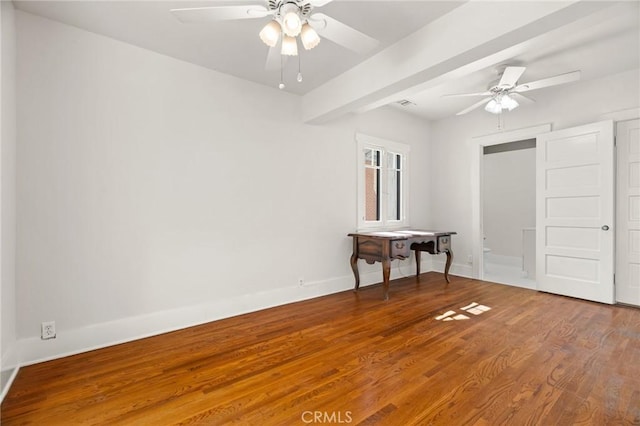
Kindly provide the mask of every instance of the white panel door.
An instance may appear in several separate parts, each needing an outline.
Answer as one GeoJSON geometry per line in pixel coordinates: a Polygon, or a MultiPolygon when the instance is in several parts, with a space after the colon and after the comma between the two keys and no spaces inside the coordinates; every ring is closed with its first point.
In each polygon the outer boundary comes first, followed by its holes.
{"type": "Polygon", "coordinates": [[[537,137],[536,182],[536,278],[538,290],[606,303],[614,303],[614,158],[613,121],[606,121],[548,133],[537,137]]]}
{"type": "Polygon", "coordinates": [[[616,298],[618,302],[640,306],[640,120],[636,119],[617,123],[617,191],[616,278],[616,298]]]}

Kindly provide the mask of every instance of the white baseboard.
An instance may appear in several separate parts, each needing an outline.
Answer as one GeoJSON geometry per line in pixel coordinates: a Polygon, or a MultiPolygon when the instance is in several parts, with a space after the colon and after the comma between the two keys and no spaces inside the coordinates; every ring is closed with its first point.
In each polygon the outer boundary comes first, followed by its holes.
{"type": "Polygon", "coordinates": [[[3,376],[2,383],[2,388],[0,394],[0,402],[1,404],[8,392],[16,377],[20,367],[17,366],[6,370],[2,370],[0,374],[3,376]],[[6,375],[6,381],[4,378],[6,375]]]}
{"type": "Polygon", "coordinates": [[[0,373],[0,403],[3,401],[19,370],[17,344],[14,344],[3,352],[0,373]]]}
{"type": "Polygon", "coordinates": [[[69,330],[59,329],[55,339],[41,340],[38,336],[20,340],[21,365],[28,365],[152,336],[272,307],[346,290],[353,284],[347,286],[342,279],[334,279],[325,283],[312,286],[279,288],[274,290],[212,301],[204,304],[194,305],[101,323],[69,330]]]}
{"type": "MultiPolygon", "coordinates": [[[[251,294],[209,302],[205,304],[188,306],[181,308],[121,319],[69,330],[59,330],[56,339],[42,340],[37,336],[18,340],[20,367],[131,341],[260,310],[352,289],[354,284],[353,275],[344,275],[323,280],[306,282],[303,286],[280,288],[265,292],[251,294]]],[[[376,263],[372,268],[363,267],[360,275],[361,287],[381,282],[380,264],[376,263]]],[[[392,262],[391,279],[415,275],[415,263],[408,260],[403,262],[392,262]]],[[[421,263],[422,272],[434,271],[443,272],[445,263],[432,256],[424,256],[421,263]]],[[[471,277],[471,266],[453,263],[450,273],[466,277],[471,277]]]]}
{"type": "MultiPolygon", "coordinates": [[[[307,282],[302,286],[280,288],[269,291],[213,301],[205,304],[188,306],[180,308],[106,322],[69,330],[59,329],[55,339],[43,340],[38,337],[23,338],[18,341],[21,366],[29,365],[131,341],[260,310],[352,289],[354,285],[353,274],[331,278],[324,280],[307,282]]],[[[380,264],[376,262],[375,267],[367,268],[362,261],[360,279],[362,287],[381,282],[380,264]]],[[[403,262],[392,262],[391,280],[415,274],[415,262],[408,260],[403,262]]],[[[421,263],[421,270],[425,272],[433,270],[431,257],[425,256],[421,263]]]]}
{"type": "MultiPolygon", "coordinates": [[[[20,339],[12,350],[3,357],[3,361],[12,360],[10,377],[2,390],[0,401],[4,398],[17,374],[20,367],[106,347],[239,315],[290,303],[309,299],[352,289],[354,285],[354,279],[351,274],[323,280],[307,282],[305,285],[275,289],[271,291],[240,296],[198,305],[106,322],[70,330],[59,330],[56,339],[42,340],[38,337],[20,339]]],[[[381,272],[379,263],[372,267],[362,267],[360,276],[361,288],[381,282],[381,272]]],[[[391,279],[413,276],[415,272],[415,264],[411,259],[403,262],[392,262],[391,279]]],[[[431,256],[424,256],[421,263],[421,271],[426,272],[432,271],[443,272],[444,263],[431,256]]],[[[470,277],[471,266],[452,264],[451,274],[470,277]]]]}

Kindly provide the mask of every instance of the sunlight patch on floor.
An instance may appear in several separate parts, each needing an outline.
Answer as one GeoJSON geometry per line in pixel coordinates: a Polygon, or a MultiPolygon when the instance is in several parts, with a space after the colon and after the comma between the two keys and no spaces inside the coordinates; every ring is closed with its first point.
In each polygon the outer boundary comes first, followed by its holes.
{"type": "MultiPolygon", "coordinates": [[[[465,312],[478,316],[487,311],[491,310],[491,308],[485,305],[480,304],[476,302],[471,303],[459,309],[465,312]]],[[[461,313],[459,315],[455,310],[450,310],[434,318],[439,321],[443,321],[466,320],[471,318],[461,313]]]]}

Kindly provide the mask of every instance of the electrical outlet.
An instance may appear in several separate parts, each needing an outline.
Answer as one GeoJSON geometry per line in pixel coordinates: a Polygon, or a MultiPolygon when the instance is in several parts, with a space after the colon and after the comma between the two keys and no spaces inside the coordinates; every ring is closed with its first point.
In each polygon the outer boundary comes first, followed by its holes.
{"type": "Polygon", "coordinates": [[[473,257],[472,255],[468,255],[467,262],[468,264],[472,264],[473,262],[473,257]]]}
{"type": "Polygon", "coordinates": [[[51,321],[49,322],[42,322],[41,325],[41,339],[44,340],[56,338],[55,321],[51,321]]]}
{"type": "Polygon", "coordinates": [[[300,287],[304,286],[304,279],[305,278],[301,277],[298,280],[299,286],[302,286],[300,287]]]}

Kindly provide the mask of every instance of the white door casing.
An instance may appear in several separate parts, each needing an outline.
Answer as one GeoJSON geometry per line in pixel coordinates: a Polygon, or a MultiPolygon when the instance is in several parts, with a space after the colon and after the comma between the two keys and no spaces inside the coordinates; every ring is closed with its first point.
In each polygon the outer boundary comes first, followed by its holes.
{"type": "Polygon", "coordinates": [[[614,287],[613,283],[614,269],[614,158],[613,121],[603,121],[573,128],[561,130],[541,135],[537,137],[536,194],[536,277],[538,290],[611,304],[614,303],[614,287]]]}
{"type": "Polygon", "coordinates": [[[617,148],[617,183],[616,242],[616,301],[640,306],[640,119],[618,122],[616,126],[617,148]]]}

